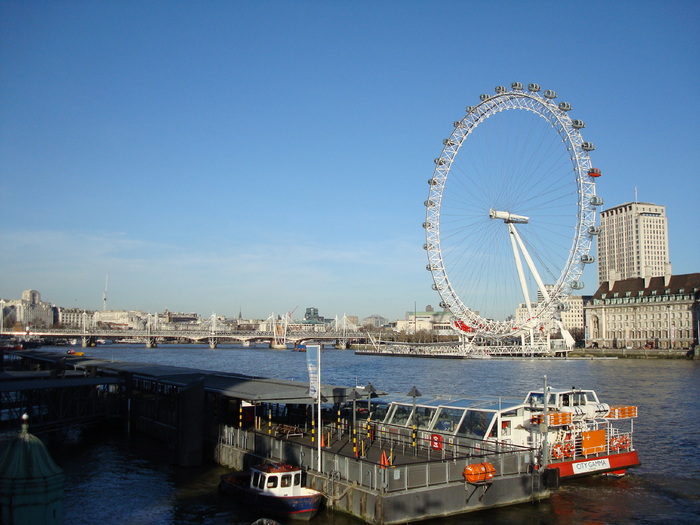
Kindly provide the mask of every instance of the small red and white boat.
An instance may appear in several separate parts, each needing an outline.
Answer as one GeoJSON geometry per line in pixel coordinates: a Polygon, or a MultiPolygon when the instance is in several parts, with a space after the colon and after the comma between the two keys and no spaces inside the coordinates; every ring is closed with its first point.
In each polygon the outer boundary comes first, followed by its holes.
{"type": "Polygon", "coordinates": [[[290,465],[282,463],[272,463],[255,466],[246,472],[234,472],[221,476],[220,489],[225,493],[233,495],[263,515],[290,519],[309,520],[316,514],[322,501],[322,493],[311,488],[303,487],[301,482],[302,474],[300,467],[290,465]]]}
{"type": "Polygon", "coordinates": [[[387,435],[407,435],[412,432],[432,448],[454,447],[456,451],[460,446],[473,447],[485,442],[501,449],[534,449],[535,468],[558,469],[560,479],[597,474],[623,475],[627,469],[640,464],[633,437],[634,420],[637,416],[637,406],[611,406],[600,401],[595,391],[574,388],[562,390],[546,387],[528,393],[524,400],[490,397],[460,398],[449,396],[428,397],[384,396],[372,400],[372,420],[379,421],[379,430],[387,435]]]}

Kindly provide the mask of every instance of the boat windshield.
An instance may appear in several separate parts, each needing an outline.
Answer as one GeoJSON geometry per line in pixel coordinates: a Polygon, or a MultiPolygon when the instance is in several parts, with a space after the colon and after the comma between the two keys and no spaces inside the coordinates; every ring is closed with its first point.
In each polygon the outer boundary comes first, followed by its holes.
{"type": "Polygon", "coordinates": [[[412,411],[412,407],[404,405],[399,404],[395,404],[392,409],[389,418],[387,422],[391,424],[404,426],[408,424],[409,417],[412,411]]]}
{"type": "Polygon", "coordinates": [[[372,404],[371,419],[377,421],[383,421],[387,415],[390,405],[385,403],[372,404]]]}
{"type": "Polygon", "coordinates": [[[418,406],[414,415],[412,423],[419,429],[425,429],[429,428],[431,421],[437,409],[429,407],[418,406]]]}
{"type": "Polygon", "coordinates": [[[458,433],[475,438],[484,438],[487,431],[493,419],[495,412],[490,412],[475,410],[467,410],[463,421],[459,429],[458,433]]]}
{"type": "Polygon", "coordinates": [[[447,432],[454,432],[458,426],[461,419],[465,412],[464,409],[457,408],[441,407],[437,415],[435,426],[436,430],[447,432]]]}

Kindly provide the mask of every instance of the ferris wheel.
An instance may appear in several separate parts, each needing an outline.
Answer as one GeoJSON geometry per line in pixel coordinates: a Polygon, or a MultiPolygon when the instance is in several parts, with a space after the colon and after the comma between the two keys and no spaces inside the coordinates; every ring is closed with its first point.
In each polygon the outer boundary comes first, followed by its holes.
{"type": "Polygon", "coordinates": [[[496,340],[536,333],[566,308],[566,299],[573,291],[585,288],[581,277],[585,266],[595,261],[590,252],[593,240],[599,231],[596,222],[597,209],[604,202],[595,194],[595,181],[601,171],[592,167],[589,153],[596,148],[580,136],[585,122],[568,117],[572,106],[567,102],[555,103],[556,93],[550,90],[540,93],[540,85],[515,83],[509,89],[497,86],[494,95],[482,94],[477,105],[467,107],[465,116],[454,123],[454,130],[443,142],[443,148],[430,179],[424,227],[426,233],[427,269],[433,274],[433,287],[442,298],[441,307],[453,313],[455,327],[468,337],[478,336],[496,340]]]}

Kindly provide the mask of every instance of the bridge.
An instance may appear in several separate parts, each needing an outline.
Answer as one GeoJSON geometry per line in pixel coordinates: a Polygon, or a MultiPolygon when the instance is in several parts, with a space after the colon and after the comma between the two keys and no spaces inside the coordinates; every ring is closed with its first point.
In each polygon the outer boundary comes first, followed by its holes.
{"type": "Polygon", "coordinates": [[[345,348],[351,343],[364,341],[370,338],[369,333],[339,329],[332,329],[325,331],[291,331],[286,333],[274,330],[262,331],[241,331],[221,329],[208,329],[185,327],[146,328],[141,330],[133,329],[121,329],[92,327],[87,329],[38,329],[25,332],[17,332],[6,330],[0,331],[0,336],[7,336],[26,341],[52,339],[80,340],[82,347],[94,347],[99,339],[145,344],[147,348],[155,348],[159,342],[171,342],[208,343],[211,348],[215,348],[221,343],[239,343],[247,346],[253,343],[269,342],[272,348],[286,348],[288,343],[294,345],[315,342],[333,342],[338,346],[345,348]]]}

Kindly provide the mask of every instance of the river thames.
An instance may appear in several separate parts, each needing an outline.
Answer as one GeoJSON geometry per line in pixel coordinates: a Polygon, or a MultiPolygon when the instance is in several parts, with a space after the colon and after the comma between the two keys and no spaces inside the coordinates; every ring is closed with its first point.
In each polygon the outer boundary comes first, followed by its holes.
{"type": "MultiPolygon", "coordinates": [[[[524,398],[528,390],[541,387],[545,374],[551,387],[593,388],[604,403],[639,406],[639,416],[635,422],[635,444],[642,464],[622,478],[593,477],[566,482],[548,500],[430,521],[439,525],[482,524],[675,523],[700,523],[700,433],[695,425],[700,425],[700,361],[649,359],[585,360],[457,360],[355,355],[353,351],[326,349],[322,354],[322,383],[350,386],[372,383],[378,390],[406,394],[414,385],[424,394],[495,395],[524,398]]],[[[66,476],[64,511],[66,524],[247,524],[257,518],[217,493],[217,483],[225,468],[212,464],[197,468],[182,468],[168,464],[160,444],[145,438],[113,431],[73,429],[49,444],[50,451],[66,476]]],[[[86,355],[109,360],[154,363],[293,380],[308,381],[305,353],[263,348],[220,347],[164,345],[151,350],[140,346],[107,345],[85,350],[86,355]]],[[[361,523],[341,513],[319,512],[311,524],[351,525],[361,523]]],[[[42,349],[65,354],[66,347],[42,349]]]]}

